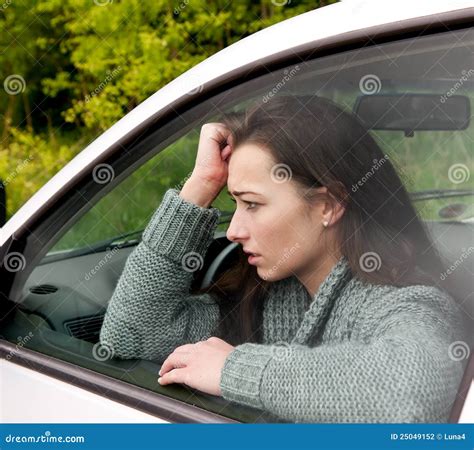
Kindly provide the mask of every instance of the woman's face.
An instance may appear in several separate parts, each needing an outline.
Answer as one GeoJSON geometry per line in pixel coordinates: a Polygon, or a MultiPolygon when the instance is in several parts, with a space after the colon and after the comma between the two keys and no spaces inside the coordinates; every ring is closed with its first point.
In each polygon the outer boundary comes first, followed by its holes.
{"type": "Polygon", "coordinates": [[[274,161],[269,151],[256,144],[246,143],[233,150],[229,160],[228,189],[231,195],[236,201],[236,210],[227,231],[228,240],[240,243],[246,252],[255,253],[257,257],[250,257],[249,264],[255,265],[260,278],[270,281],[275,281],[295,275],[302,280],[309,280],[325,258],[327,251],[322,242],[321,234],[328,231],[321,225],[327,216],[327,207],[324,202],[316,203],[311,207],[301,198],[291,177],[291,172],[289,168],[274,161]]]}

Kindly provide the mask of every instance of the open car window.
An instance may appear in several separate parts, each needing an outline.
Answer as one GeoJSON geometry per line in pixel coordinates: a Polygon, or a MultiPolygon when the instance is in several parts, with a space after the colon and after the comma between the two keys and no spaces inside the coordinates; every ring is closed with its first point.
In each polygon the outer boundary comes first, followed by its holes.
{"type": "MultiPolygon", "coordinates": [[[[358,49],[306,61],[302,60],[216,94],[180,115],[168,126],[169,134],[158,128],[143,142],[139,142],[141,159],[137,160],[133,149],[129,153],[131,171],[125,176],[111,165],[98,166],[93,181],[103,187],[84,210],[74,216],[67,227],[60,228],[14,300],[19,305],[12,320],[1,332],[11,342],[25,341],[24,346],[92,370],[234,419],[251,422],[268,420],[264,414],[177,385],[162,387],[156,382],[160,361],[117,360],[101,352],[97,345],[99,333],[104,314],[126,260],[141,238],[141,234],[168,188],[181,188],[193,168],[201,126],[208,121],[218,122],[225,113],[242,111],[255,100],[270,101],[272,97],[286,93],[305,94],[312,93],[331,99],[349,112],[363,115],[356,106],[372,96],[391,95],[401,102],[409,95],[430,95],[440,99],[432,105],[431,115],[438,113],[438,122],[430,130],[425,105],[417,117],[416,105],[405,106],[412,115],[408,121],[392,116],[397,103],[385,102],[387,119],[370,122],[366,114],[367,125],[389,160],[395,165],[413,198],[420,215],[424,219],[441,254],[454,265],[461,258],[471,262],[474,254],[474,176],[474,125],[469,119],[462,123],[462,111],[449,112],[449,99],[459,95],[470,108],[474,97],[474,70],[466,65],[474,49],[474,30],[465,29],[358,49]]],[[[224,190],[212,205],[225,213],[202,269],[196,276],[201,278],[226,242],[224,232],[235,206],[224,190]]],[[[468,262],[453,275],[459,278],[459,303],[469,321],[474,317],[468,262]]],[[[382,159],[367,170],[367,180],[382,163],[382,159]]],[[[380,103],[372,102],[373,108],[380,108],[380,103]]]]}

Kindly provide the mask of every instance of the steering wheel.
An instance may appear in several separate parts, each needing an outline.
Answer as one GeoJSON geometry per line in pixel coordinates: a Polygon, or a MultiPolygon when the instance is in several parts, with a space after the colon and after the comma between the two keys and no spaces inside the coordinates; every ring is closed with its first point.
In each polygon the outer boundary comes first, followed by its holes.
{"type": "Polygon", "coordinates": [[[216,275],[221,272],[223,265],[231,260],[234,255],[233,254],[239,244],[234,242],[227,245],[217,256],[213,261],[207,270],[202,280],[200,287],[201,289],[209,287],[216,278],[216,275]]]}

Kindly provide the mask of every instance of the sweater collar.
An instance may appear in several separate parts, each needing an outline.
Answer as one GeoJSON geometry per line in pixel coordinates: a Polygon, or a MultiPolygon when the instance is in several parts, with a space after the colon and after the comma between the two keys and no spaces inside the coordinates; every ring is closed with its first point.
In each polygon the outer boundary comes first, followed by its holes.
{"type": "Polygon", "coordinates": [[[305,314],[298,330],[291,343],[304,344],[320,335],[324,325],[328,318],[329,314],[333,307],[335,302],[348,282],[353,277],[346,257],[342,256],[334,266],[323,282],[322,282],[313,298],[309,307],[305,314]]]}

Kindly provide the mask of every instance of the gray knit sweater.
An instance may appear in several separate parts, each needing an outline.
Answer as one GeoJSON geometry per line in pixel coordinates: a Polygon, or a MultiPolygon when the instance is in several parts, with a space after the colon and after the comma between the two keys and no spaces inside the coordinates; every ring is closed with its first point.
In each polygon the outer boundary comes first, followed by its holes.
{"type": "MultiPolygon", "coordinates": [[[[301,422],[446,422],[462,376],[463,366],[452,354],[450,345],[459,339],[459,311],[452,299],[436,288],[419,285],[401,288],[364,283],[351,275],[346,258],[342,257],[329,274],[313,298],[294,276],[272,283],[264,305],[262,342],[238,345],[225,361],[220,386],[225,399],[258,408],[284,420],[301,422]]],[[[220,213],[216,208],[203,208],[183,200],[176,189],[169,189],[144,231],[142,241],[129,256],[108,307],[100,335],[100,343],[112,347],[115,357],[163,360],[178,346],[215,336],[220,316],[219,308],[210,294],[191,295],[190,290],[195,264],[199,266],[212,240],[220,213]]]]}

